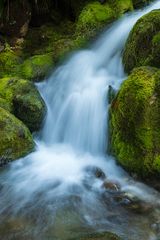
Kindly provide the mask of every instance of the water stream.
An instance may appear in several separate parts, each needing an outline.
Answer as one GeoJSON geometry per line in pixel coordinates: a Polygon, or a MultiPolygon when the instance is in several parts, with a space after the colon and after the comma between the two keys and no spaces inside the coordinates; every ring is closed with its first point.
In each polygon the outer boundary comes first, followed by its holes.
{"type": "Polygon", "coordinates": [[[88,49],[76,52],[70,56],[68,60],[56,69],[46,82],[37,85],[47,105],[48,110],[43,129],[35,138],[37,145],[37,150],[24,158],[14,162],[1,172],[0,177],[0,239],[14,239],[45,240],[49,239],[60,240],[67,240],[78,237],[86,233],[109,230],[116,233],[127,240],[158,240],[160,236],[159,225],[160,220],[159,193],[141,183],[135,181],[126,174],[121,168],[117,166],[114,159],[106,154],[108,136],[107,135],[108,110],[109,106],[107,97],[109,85],[118,90],[122,82],[126,77],[123,70],[121,55],[124,45],[130,31],[137,20],[143,15],[151,10],[160,8],[160,1],[157,1],[143,10],[127,14],[105,31],[95,43],[88,49]],[[116,181],[120,185],[121,191],[134,196],[145,204],[152,205],[153,209],[147,213],[139,214],[125,207],[121,203],[127,199],[114,200],[117,193],[107,190],[103,187],[104,173],[109,181],[116,181]],[[102,177],[95,177],[98,173],[102,177]]]}

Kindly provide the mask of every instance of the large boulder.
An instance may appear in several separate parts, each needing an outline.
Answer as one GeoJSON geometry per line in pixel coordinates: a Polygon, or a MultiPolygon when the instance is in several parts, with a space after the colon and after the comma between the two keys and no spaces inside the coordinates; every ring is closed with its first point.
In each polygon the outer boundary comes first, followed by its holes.
{"type": "Polygon", "coordinates": [[[132,1],[130,0],[125,1],[121,0],[117,1],[116,0],[112,1],[107,1],[106,3],[102,4],[101,3],[97,1],[88,3],[83,9],[80,14],[77,21],[77,32],[81,34],[86,34],[90,36],[95,35],[98,29],[98,32],[103,27],[117,19],[122,14],[127,11],[133,10],[133,8],[132,1]]]}
{"type": "Polygon", "coordinates": [[[35,131],[39,130],[43,121],[45,115],[46,109],[45,104],[43,100],[38,91],[32,82],[14,77],[8,77],[0,79],[0,98],[4,99],[7,104],[5,108],[6,110],[6,108],[18,118],[23,121],[26,125],[31,131],[35,131]]]}
{"type": "Polygon", "coordinates": [[[130,72],[134,67],[144,66],[148,65],[151,66],[160,67],[160,10],[154,10],[139,19],[133,28],[130,34],[126,44],[123,56],[124,67],[125,67],[126,72],[130,72]]]}
{"type": "Polygon", "coordinates": [[[110,132],[112,152],[122,166],[131,173],[135,173],[141,177],[153,177],[155,178],[160,176],[160,106],[160,70],[150,67],[139,67],[141,68],[134,69],[132,73],[122,85],[120,90],[111,104],[110,115],[110,132]]]}
{"type": "Polygon", "coordinates": [[[0,142],[1,140],[0,149],[0,165],[6,163],[6,161],[14,160],[23,156],[27,154],[33,150],[34,148],[34,144],[31,133],[30,132],[26,126],[19,120],[7,111],[0,107],[0,142]]]}

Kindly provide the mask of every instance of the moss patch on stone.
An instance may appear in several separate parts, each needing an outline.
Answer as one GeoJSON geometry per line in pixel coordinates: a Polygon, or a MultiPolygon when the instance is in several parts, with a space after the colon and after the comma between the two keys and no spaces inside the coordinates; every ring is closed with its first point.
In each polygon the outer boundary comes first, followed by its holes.
{"type": "Polygon", "coordinates": [[[103,27],[112,22],[119,17],[125,12],[133,9],[132,1],[130,0],[114,0],[112,1],[107,1],[107,3],[103,4],[103,5],[98,2],[92,2],[87,4],[83,9],[80,14],[77,22],[76,29],[77,34],[82,34],[86,35],[86,32],[89,37],[94,36],[96,32],[101,30],[103,27]]]}
{"type": "Polygon", "coordinates": [[[130,34],[126,44],[123,56],[124,67],[125,67],[126,72],[130,72],[134,67],[144,66],[148,65],[151,66],[160,67],[160,49],[159,45],[160,41],[160,10],[154,10],[144,16],[138,20],[130,34]]]}
{"type": "Polygon", "coordinates": [[[31,80],[38,81],[45,78],[46,75],[49,74],[49,73],[53,67],[54,64],[52,55],[50,54],[45,54],[43,55],[37,55],[30,58],[24,61],[22,65],[19,68],[19,76],[20,74],[23,78],[31,80]]]}
{"type": "Polygon", "coordinates": [[[0,97],[0,108],[2,108],[10,112],[12,111],[12,109],[10,103],[6,100],[0,97]]]}
{"type": "Polygon", "coordinates": [[[118,160],[121,165],[130,172],[134,172],[143,177],[148,176],[159,176],[160,172],[160,100],[160,72],[158,69],[149,67],[142,67],[134,70],[127,80],[123,83],[119,92],[116,97],[112,103],[110,113],[110,121],[111,141],[112,151],[118,160]]]}
{"type": "Polygon", "coordinates": [[[10,45],[6,45],[6,46],[3,52],[0,53],[0,77],[3,77],[7,75],[12,75],[10,74],[16,73],[17,69],[17,68],[21,62],[21,60],[16,54],[9,46],[10,45]]]}
{"type": "Polygon", "coordinates": [[[31,133],[29,131],[25,125],[11,114],[7,111],[0,107],[0,137],[1,141],[0,148],[0,157],[1,161],[6,160],[14,160],[23,156],[27,154],[33,150],[34,148],[34,144],[31,133]]]}
{"type": "Polygon", "coordinates": [[[4,99],[8,107],[8,110],[25,123],[31,131],[38,131],[43,121],[45,114],[46,111],[45,104],[38,91],[32,82],[14,77],[8,77],[0,79],[0,98],[4,99]]]}

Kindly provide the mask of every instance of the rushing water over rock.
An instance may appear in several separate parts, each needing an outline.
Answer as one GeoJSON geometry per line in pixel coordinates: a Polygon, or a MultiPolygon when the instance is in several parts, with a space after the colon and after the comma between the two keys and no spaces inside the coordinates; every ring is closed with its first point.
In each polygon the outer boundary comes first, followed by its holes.
{"type": "Polygon", "coordinates": [[[97,42],[89,49],[74,53],[64,64],[60,66],[46,82],[38,85],[48,107],[48,113],[42,130],[37,138],[37,150],[25,158],[13,163],[1,173],[0,178],[1,197],[0,206],[0,236],[4,239],[12,239],[14,233],[15,239],[71,239],[71,236],[77,237],[86,232],[103,231],[109,230],[115,232],[126,239],[158,239],[159,215],[159,197],[157,192],[140,183],[134,181],[119,167],[115,164],[114,159],[106,155],[107,144],[108,98],[107,94],[110,85],[117,90],[125,77],[121,59],[121,53],[130,30],[139,17],[153,9],[160,8],[160,3],[158,1],[144,10],[132,13],[124,17],[107,30],[97,42]],[[143,211],[143,215],[136,215],[143,211]]]}

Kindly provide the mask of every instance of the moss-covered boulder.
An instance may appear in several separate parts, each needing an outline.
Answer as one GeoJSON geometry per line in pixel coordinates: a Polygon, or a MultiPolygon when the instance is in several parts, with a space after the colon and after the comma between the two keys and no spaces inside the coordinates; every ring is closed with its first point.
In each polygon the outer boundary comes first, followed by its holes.
{"type": "Polygon", "coordinates": [[[74,239],[70,239],[73,240],[122,240],[120,237],[113,233],[107,232],[103,232],[101,233],[94,233],[85,235],[82,237],[74,239]]]}
{"type": "Polygon", "coordinates": [[[126,44],[124,52],[123,57],[124,66],[126,71],[129,72],[135,67],[144,66],[148,65],[151,66],[160,67],[160,10],[154,10],[144,16],[138,20],[130,34],[126,44]]]}
{"type": "Polygon", "coordinates": [[[0,54],[0,76],[1,78],[7,75],[12,75],[10,74],[16,73],[16,72],[18,68],[19,64],[21,64],[21,60],[20,57],[18,57],[14,51],[8,46],[10,45],[6,45],[4,51],[3,50],[0,54]]]}
{"type": "Polygon", "coordinates": [[[0,149],[0,163],[6,161],[10,160],[14,160],[23,156],[27,154],[33,150],[34,148],[34,144],[31,133],[30,132],[26,126],[19,120],[10,113],[2,108],[0,106],[0,142],[1,140],[0,149]]]}
{"type": "Polygon", "coordinates": [[[77,24],[77,32],[83,32],[84,34],[89,31],[91,31],[91,33],[99,29],[106,24],[112,22],[116,17],[114,9],[111,8],[109,4],[102,5],[98,2],[93,2],[86,5],[79,16],[77,24]]]}
{"type": "Polygon", "coordinates": [[[110,111],[110,124],[112,153],[115,155],[119,163],[126,169],[130,172],[134,172],[143,177],[149,176],[158,177],[160,176],[160,104],[160,70],[150,67],[141,67],[134,70],[127,80],[123,83],[119,92],[116,97],[112,103],[110,111]]]}
{"type": "MultiPolygon", "coordinates": [[[[38,91],[32,82],[14,77],[8,77],[0,79],[0,99],[4,99],[5,103],[3,102],[5,109],[7,109],[12,113],[18,118],[24,122],[31,131],[35,131],[39,130],[44,118],[46,110],[44,101],[43,100],[38,91]]],[[[0,101],[0,106],[2,105],[2,101],[0,101]]]]}
{"type": "Polygon", "coordinates": [[[19,76],[20,74],[23,78],[31,80],[38,81],[45,78],[46,75],[49,74],[49,73],[53,67],[54,64],[52,55],[50,54],[45,54],[43,55],[37,55],[30,58],[24,61],[22,65],[19,68],[19,76]]]}
{"type": "Polygon", "coordinates": [[[81,12],[78,18],[77,25],[77,32],[81,34],[86,34],[90,36],[94,35],[96,31],[101,29],[108,24],[112,22],[120,16],[125,12],[133,9],[132,1],[130,0],[122,1],[124,0],[115,0],[111,1],[108,1],[104,4],[100,4],[100,2],[91,2],[86,5],[81,12]]]}

